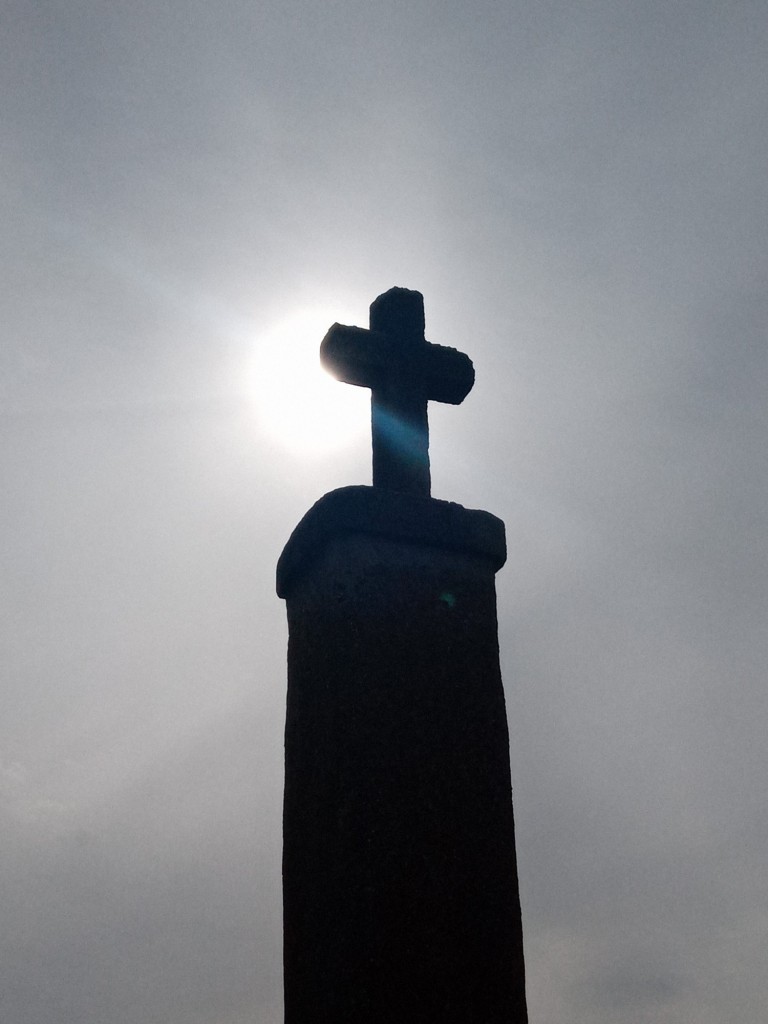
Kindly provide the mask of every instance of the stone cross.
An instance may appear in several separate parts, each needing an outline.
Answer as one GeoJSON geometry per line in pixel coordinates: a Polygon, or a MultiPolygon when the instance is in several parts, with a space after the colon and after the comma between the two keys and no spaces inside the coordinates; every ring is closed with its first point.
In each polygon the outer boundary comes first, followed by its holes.
{"type": "Polygon", "coordinates": [[[516,861],[507,718],[499,660],[495,575],[506,560],[505,525],[490,513],[429,497],[427,402],[461,403],[473,385],[474,371],[467,355],[425,341],[423,299],[420,293],[396,288],[372,303],[369,330],[335,324],[321,343],[321,362],[342,381],[372,389],[373,486],[344,486],[317,500],[295,529],[277,564],[277,592],[286,602],[289,631],[283,827],[283,889],[285,1024],[526,1024],[524,951],[516,861]]]}
{"type": "Polygon", "coordinates": [[[340,381],[372,389],[372,406],[373,487],[430,496],[429,442],[427,408],[428,400],[460,405],[474,384],[474,365],[466,355],[454,349],[426,342],[423,297],[421,293],[403,288],[393,288],[376,298],[370,307],[370,329],[334,324],[321,343],[320,356],[323,366],[340,381]]]}

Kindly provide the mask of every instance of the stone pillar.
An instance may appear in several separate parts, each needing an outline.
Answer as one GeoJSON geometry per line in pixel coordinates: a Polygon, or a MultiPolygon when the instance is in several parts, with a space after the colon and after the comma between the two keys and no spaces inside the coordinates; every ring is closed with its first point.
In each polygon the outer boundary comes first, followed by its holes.
{"type": "Polygon", "coordinates": [[[287,601],[289,631],[283,862],[285,1023],[294,1024],[526,1024],[521,920],[517,881],[506,713],[499,666],[494,576],[506,558],[503,522],[489,514],[435,499],[364,487],[347,487],[327,494],[307,513],[290,538],[278,565],[278,594],[287,601]]]}

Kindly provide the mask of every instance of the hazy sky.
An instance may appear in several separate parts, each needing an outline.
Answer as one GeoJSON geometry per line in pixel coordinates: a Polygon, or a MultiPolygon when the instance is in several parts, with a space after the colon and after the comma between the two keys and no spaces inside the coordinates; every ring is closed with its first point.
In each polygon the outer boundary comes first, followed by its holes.
{"type": "Polygon", "coordinates": [[[366,325],[369,302],[392,284],[424,292],[428,339],[469,353],[478,382],[463,407],[432,408],[433,494],[496,513],[507,522],[509,561],[498,577],[502,667],[507,693],[531,1024],[762,1024],[768,999],[768,696],[767,302],[768,13],[763,0],[609,0],[337,2],[6,0],[0,22],[2,549],[2,714],[0,718],[0,1016],[4,1024],[277,1024],[282,1020],[280,859],[286,620],[274,590],[274,564],[294,524],[325,490],[370,480],[365,394],[335,383],[317,405],[310,394],[320,338],[333,320],[366,325]],[[328,441],[348,399],[344,444],[328,441]]]}

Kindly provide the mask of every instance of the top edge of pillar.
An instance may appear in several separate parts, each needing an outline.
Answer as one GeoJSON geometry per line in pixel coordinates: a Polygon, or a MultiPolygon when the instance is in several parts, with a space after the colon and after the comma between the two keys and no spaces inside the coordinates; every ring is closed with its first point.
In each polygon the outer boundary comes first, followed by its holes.
{"type": "Polygon", "coordinates": [[[362,485],[339,488],[322,496],[304,516],[291,534],[277,564],[277,595],[285,598],[311,558],[332,539],[347,535],[360,534],[463,553],[485,560],[494,573],[506,562],[506,543],[504,522],[487,511],[467,509],[457,503],[362,485]]]}

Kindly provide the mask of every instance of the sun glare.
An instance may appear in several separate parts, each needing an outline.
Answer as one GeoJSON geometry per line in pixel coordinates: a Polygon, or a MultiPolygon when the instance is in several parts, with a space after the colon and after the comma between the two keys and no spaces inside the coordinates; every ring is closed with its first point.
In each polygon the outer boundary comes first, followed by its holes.
{"type": "Polygon", "coordinates": [[[319,357],[320,342],[334,321],[340,319],[338,310],[329,312],[328,308],[311,308],[295,313],[259,336],[251,376],[259,423],[274,441],[297,454],[314,454],[333,451],[358,442],[369,426],[370,394],[368,390],[343,384],[330,377],[320,366],[319,357]]]}

